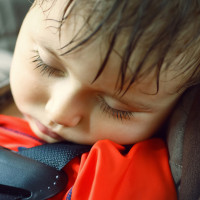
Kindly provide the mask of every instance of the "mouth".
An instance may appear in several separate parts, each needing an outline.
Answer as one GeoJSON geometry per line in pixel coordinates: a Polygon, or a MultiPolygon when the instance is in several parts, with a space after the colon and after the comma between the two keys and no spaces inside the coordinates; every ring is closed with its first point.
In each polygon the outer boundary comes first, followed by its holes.
{"type": "Polygon", "coordinates": [[[60,136],[55,132],[54,132],[47,127],[41,123],[39,121],[35,120],[35,123],[40,132],[41,132],[46,135],[54,139],[58,140],[62,140],[63,138],[60,136]]]}

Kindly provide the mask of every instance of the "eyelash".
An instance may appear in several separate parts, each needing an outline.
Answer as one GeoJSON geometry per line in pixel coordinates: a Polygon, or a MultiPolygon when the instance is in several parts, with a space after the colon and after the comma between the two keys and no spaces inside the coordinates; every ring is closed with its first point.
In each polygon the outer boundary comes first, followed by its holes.
{"type": "Polygon", "coordinates": [[[38,51],[34,51],[34,52],[36,55],[31,58],[33,58],[32,62],[35,63],[36,63],[36,67],[33,69],[40,69],[40,73],[43,75],[47,75],[48,77],[55,76],[59,76],[64,75],[64,72],[60,71],[62,70],[55,69],[55,68],[48,65],[44,63],[40,56],[38,51]]]}
{"type": "Polygon", "coordinates": [[[110,116],[111,116],[115,119],[124,120],[130,120],[133,116],[134,118],[134,112],[127,111],[123,111],[121,110],[115,109],[109,106],[101,96],[98,96],[98,100],[100,104],[100,107],[102,111],[110,116]]]}

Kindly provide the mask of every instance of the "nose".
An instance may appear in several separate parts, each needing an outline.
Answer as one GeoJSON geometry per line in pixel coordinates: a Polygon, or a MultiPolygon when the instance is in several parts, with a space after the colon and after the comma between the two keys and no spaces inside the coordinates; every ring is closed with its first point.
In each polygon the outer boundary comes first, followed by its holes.
{"type": "Polygon", "coordinates": [[[67,84],[68,86],[66,87],[66,83],[63,88],[63,84],[59,84],[54,87],[54,88],[50,89],[50,97],[47,102],[45,107],[45,111],[46,111],[50,121],[54,122],[61,125],[68,127],[74,127],[78,125],[82,119],[85,105],[84,107],[84,98],[82,94],[81,93],[81,87],[76,83],[72,84],[73,83],[67,84]]]}

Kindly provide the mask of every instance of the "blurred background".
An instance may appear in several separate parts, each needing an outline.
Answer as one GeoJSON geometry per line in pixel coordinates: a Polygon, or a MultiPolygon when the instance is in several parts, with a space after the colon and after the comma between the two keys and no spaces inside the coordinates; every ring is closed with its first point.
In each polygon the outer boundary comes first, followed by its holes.
{"type": "Polygon", "coordinates": [[[13,53],[17,37],[23,20],[27,12],[31,5],[32,4],[30,0],[0,0],[0,114],[6,114],[16,116],[21,116],[14,103],[12,97],[10,90],[9,79],[9,75],[10,67],[12,60],[13,53]]]}

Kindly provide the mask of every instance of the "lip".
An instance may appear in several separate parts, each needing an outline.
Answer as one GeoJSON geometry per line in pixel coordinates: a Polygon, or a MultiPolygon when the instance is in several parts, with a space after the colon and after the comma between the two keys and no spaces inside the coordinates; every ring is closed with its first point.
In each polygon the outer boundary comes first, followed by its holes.
{"type": "Polygon", "coordinates": [[[39,121],[35,120],[35,123],[38,128],[40,131],[41,132],[46,135],[51,137],[52,138],[57,139],[55,140],[60,140],[63,138],[57,134],[57,133],[52,131],[41,123],[39,121]]]}

